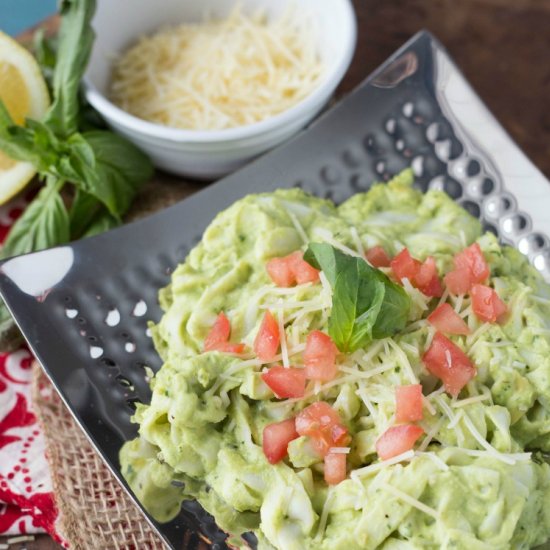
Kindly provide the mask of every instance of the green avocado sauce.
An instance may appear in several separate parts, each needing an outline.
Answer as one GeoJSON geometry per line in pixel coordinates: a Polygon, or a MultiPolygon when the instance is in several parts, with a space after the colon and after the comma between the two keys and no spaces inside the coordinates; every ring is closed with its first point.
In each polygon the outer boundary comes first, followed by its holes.
{"type": "Polygon", "coordinates": [[[261,549],[305,550],[374,549],[520,549],[534,547],[550,538],[550,468],[542,458],[550,447],[550,289],[517,250],[499,244],[493,234],[482,234],[480,223],[442,192],[413,190],[411,173],[406,171],[387,184],[378,184],[338,206],[295,189],[246,196],[218,215],[159,296],[165,315],[152,329],[155,345],[164,363],[151,381],[152,403],[138,406],[134,419],[139,425],[139,438],[125,444],[120,455],[123,474],[140,501],[159,522],[175,518],[184,499],[196,499],[231,536],[233,546],[246,546],[240,534],[254,530],[261,549]],[[427,372],[421,358],[433,333],[425,319],[438,303],[412,288],[408,326],[393,337],[373,341],[365,348],[340,356],[342,383],[315,386],[303,400],[278,400],[260,378],[263,367],[250,351],[266,308],[282,316],[291,364],[300,364],[306,335],[313,330],[326,330],[331,307],[330,289],[320,284],[301,285],[283,292],[272,283],[265,269],[267,260],[307,248],[308,242],[325,242],[360,253],[379,244],[393,257],[405,246],[419,261],[434,255],[440,275],[452,269],[452,256],[473,242],[478,242],[491,269],[490,283],[510,311],[502,325],[482,323],[472,312],[469,296],[445,298],[466,320],[473,334],[449,337],[473,360],[478,372],[456,399],[437,389],[441,383],[427,372]],[[272,466],[262,453],[263,426],[294,416],[307,405],[319,399],[331,403],[352,435],[347,480],[329,488],[323,480],[323,463],[304,436],[290,442],[286,459],[272,466]],[[429,403],[420,422],[431,442],[409,460],[356,475],[349,473],[378,462],[374,442],[392,422],[395,411],[394,387],[411,383],[411,376],[419,380],[429,403]],[[221,310],[231,321],[231,342],[245,342],[249,354],[243,357],[217,352],[203,352],[204,339],[221,310]],[[349,369],[365,372],[380,365],[390,365],[368,379],[354,378],[349,369]]]}

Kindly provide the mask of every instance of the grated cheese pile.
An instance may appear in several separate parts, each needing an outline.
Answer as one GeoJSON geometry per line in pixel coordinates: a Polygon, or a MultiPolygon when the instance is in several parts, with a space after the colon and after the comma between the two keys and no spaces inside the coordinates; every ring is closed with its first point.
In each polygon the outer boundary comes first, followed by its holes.
{"type": "Polygon", "coordinates": [[[161,30],[153,35],[143,37],[116,60],[111,82],[111,99],[124,110],[143,119],[176,128],[210,130],[217,130],[255,123],[285,111],[305,98],[317,85],[324,70],[316,49],[316,38],[310,21],[287,9],[278,19],[270,20],[262,13],[247,16],[237,6],[226,20],[210,20],[197,24],[186,24],[161,30]]]}

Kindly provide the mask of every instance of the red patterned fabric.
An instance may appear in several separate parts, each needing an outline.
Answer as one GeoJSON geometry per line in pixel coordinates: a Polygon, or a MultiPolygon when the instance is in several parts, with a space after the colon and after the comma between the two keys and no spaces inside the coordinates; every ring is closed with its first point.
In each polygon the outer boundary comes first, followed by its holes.
{"type": "MultiPolygon", "coordinates": [[[[67,545],[59,535],[56,528],[58,514],[52,490],[52,485],[45,454],[46,450],[44,437],[32,409],[31,398],[32,356],[25,347],[15,352],[7,354],[0,354],[0,535],[13,535],[46,532],[67,548],[67,545]]],[[[0,242],[4,241],[12,224],[21,214],[33,194],[29,194],[17,198],[6,205],[0,207],[0,242]]]]}

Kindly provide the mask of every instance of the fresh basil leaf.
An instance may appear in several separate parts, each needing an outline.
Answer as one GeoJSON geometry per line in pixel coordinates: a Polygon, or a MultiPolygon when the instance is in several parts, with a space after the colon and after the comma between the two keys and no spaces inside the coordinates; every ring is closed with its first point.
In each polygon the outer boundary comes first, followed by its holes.
{"type": "Polygon", "coordinates": [[[85,232],[81,235],[81,239],[82,238],[90,237],[107,231],[115,228],[119,226],[120,222],[115,218],[104,208],[102,208],[91,223],[87,227],[85,232]]]}
{"type": "Polygon", "coordinates": [[[87,229],[99,213],[102,207],[102,203],[92,195],[77,188],[77,190],[69,211],[71,240],[80,238],[85,234],[87,229]]]}
{"type": "Polygon", "coordinates": [[[87,132],[82,135],[93,151],[95,158],[95,170],[93,174],[88,173],[88,180],[87,191],[102,201],[115,218],[122,216],[128,209],[136,193],[146,181],[150,179],[153,173],[153,168],[149,158],[132,144],[121,137],[109,131],[97,131],[87,132]]]}
{"type": "Polygon", "coordinates": [[[410,307],[410,298],[402,288],[390,280],[384,273],[372,267],[363,259],[347,255],[328,244],[320,243],[311,243],[305,253],[303,258],[314,267],[323,271],[333,290],[332,309],[329,321],[329,334],[342,352],[351,352],[366,345],[374,338],[381,338],[392,335],[405,327],[410,307]]]}
{"type": "Polygon", "coordinates": [[[51,95],[52,92],[53,84],[53,76],[56,62],[57,40],[55,37],[46,37],[44,29],[40,29],[33,35],[32,50],[48,86],[51,95]]]}
{"type": "MultiPolygon", "coordinates": [[[[304,254],[303,259],[317,269],[322,270],[333,289],[335,286],[338,272],[337,265],[337,254],[339,251],[333,247],[327,244],[317,243],[310,243],[304,254]]],[[[340,253],[339,253],[344,259],[348,257],[340,253]]]]}
{"type": "Polygon", "coordinates": [[[153,167],[148,156],[131,143],[122,137],[109,131],[97,130],[83,133],[83,136],[93,149],[98,163],[116,170],[135,188],[139,188],[143,182],[151,178],[153,174],[153,167]]]}
{"type": "Polygon", "coordinates": [[[368,270],[371,268],[363,261],[347,256],[344,264],[339,267],[333,294],[333,303],[331,315],[329,321],[329,332],[337,345],[344,352],[353,351],[372,340],[372,332],[380,311],[385,292],[385,287],[383,283],[375,278],[369,276],[368,270]]]}
{"type": "Polygon", "coordinates": [[[68,154],[60,155],[55,170],[57,176],[75,184],[79,190],[93,196],[106,206],[111,215],[118,220],[128,209],[136,193],[151,176],[154,170],[148,158],[134,146],[123,138],[108,131],[92,131],[81,134],[73,134],[66,143],[69,148],[68,154]]]}
{"type": "Polygon", "coordinates": [[[40,161],[40,157],[34,149],[34,137],[32,133],[24,128],[15,125],[2,99],[0,99],[0,150],[12,159],[35,163],[40,161]]]}
{"type": "Polygon", "coordinates": [[[371,267],[371,269],[378,272],[378,276],[391,284],[384,284],[385,288],[385,293],[381,308],[372,332],[373,338],[378,339],[390,336],[403,329],[407,323],[410,309],[411,301],[409,296],[401,286],[389,280],[384,273],[371,267]]]}
{"type": "Polygon", "coordinates": [[[60,9],[62,20],[58,37],[58,53],[53,78],[53,94],[54,100],[43,121],[51,127],[58,136],[67,137],[77,131],[79,106],[79,90],[80,82],[87,65],[95,35],[91,25],[91,20],[95,11],[96,0],[63,0],[60,9]]]}
{"type": "Polygon", "coordinates": [[[77,191],[69,211],[71,232],[71,239],[78,239],[94,235],[113,228],[119,226],[119,221],[110,214],[100,201],[98,201],[94,196],[77,189],[77,191]]]}
{"type": "Polygon", "coordinates": [[[37,61],[42,69],[54,70],[56,62],[57,40],[55,37],[47,37],[45,33],[44,29],[39,29],[34,33],[32,44],[32,50],[37,61]]]}
{"type": "Polygon", "coordinates": [[[56,174],[55,166],[61,157],[70,153],[70,147],[64,142],[59,140],[48,126],[35,120],[27,119],[25,127],[14,124],[4,104],[0,98],[0,149],[13,159],[32,163],[38,171],[44,175],[48,173],[56,174]]]}
{"type": "MultiPolygon", "coordinates": [[[[56,47],[40,33],[35,38],[35,54],[52,93],[53,103],[42,121],[27,120],[24,126],[16,125],[0,99],[0,149],[12,158],[32,163],[40,174],[49,181],[12,228],[0,254],[2,258],[33,251],[67,242],[70,237],[77,238],[90,235],[114,227],[128,208],[136,192],[152,174],[152,165],[146,156],[124,139],[109,132],[98,132],[89,130],[106,127],[104,121],[84,100],[80,84],[91,50],[94,37],[91,20],[95,11],[96,0],[62,0],[60,8],[62,19],[56,47]],[[69,216],[59,192],[65,181],[74,184],[77,189],[69,216]]],[[[14,341],[7,337],[14,326],[4,305],[0,303],[0,349],[7,349],[14,341]]]]}
{"type": "Polygon", "coordinates": [[[59,193],[62,183],[51,178],[12,227],[2,248],[0,255],[4,258],[39,250],[64,243],[69,241],[69,217],[63,201],[59,193]]]}
{"type": "Polygon", "coordinates": [[[64,140],[59,140],[50,128],[45,124],[36,120],[27,119],[25,128],[17,127],[17,133],[21,133],[26,132],[29,137],[33,142],[33,149],[38,158],[34,163],[37,170],[44,175],[48,174],[56,176],[54,167],[64,155],[70,154],[70,148],[64,140]]]}

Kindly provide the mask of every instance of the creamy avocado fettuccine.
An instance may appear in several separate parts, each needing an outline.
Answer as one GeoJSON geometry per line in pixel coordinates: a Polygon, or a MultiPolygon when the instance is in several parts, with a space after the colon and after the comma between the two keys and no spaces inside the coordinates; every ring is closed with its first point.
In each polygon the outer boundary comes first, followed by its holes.
{"type": "Polygon", "coordinates": [[[480,224],[441,191],[414,191],[410,171],[387,184],[375,185],[368,193],[358,194],[339,206],[296,189],[247,196],[217,216],[159,296],[165,315],[153,329],[154,343],[165,364],[152,379],[152,403],[138,406],[139,437],[122,447],[122,471],[136,494],[156,520],[167,521],[177,515],[183,499],[197,499],[230,536],[231,545],[245,546],[241,533],[255,531],[259,548],[284,550],[373,548],[521,549],[538,545],[550,538],[550,468],[543,458],[550,446],[550,289],[517,250],[499,245],[493,234],[482,234],[480,224]]]}

